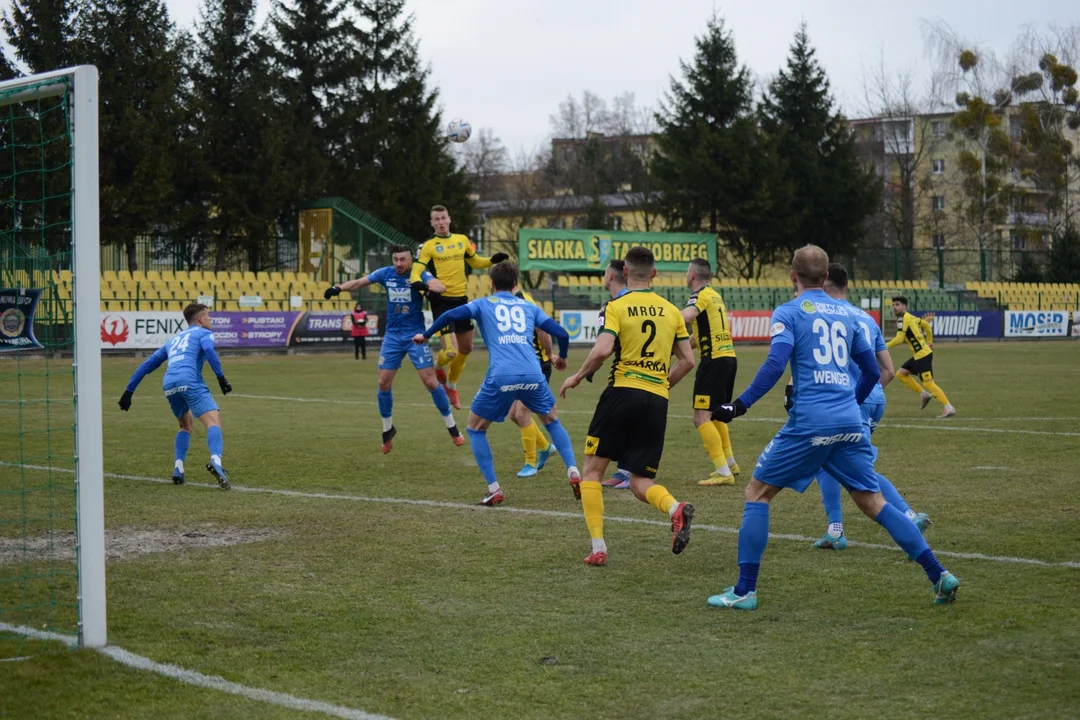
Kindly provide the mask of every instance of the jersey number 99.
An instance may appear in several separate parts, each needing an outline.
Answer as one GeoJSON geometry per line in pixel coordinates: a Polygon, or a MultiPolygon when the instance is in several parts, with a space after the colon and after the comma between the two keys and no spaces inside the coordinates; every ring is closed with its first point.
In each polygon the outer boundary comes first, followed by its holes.
{"type": "Polygon", "coordinates": [[[524,333],[527,328],[525,310],[520,306],[496,305],[496,313],[497,325],[500,332],[508,332],[512,327],[515,332],[524,333]]]}
{"type": "Polygon", "coordinates": [[[846,367],[848,361],[847,328],[840,322],[834,322],[830,325],[824,319],[818,318],[813,322],[812,331],[818,334],[819,347],[815,348],[813,352],[814,360],[821,365],[828,365],[834,362],[839,367],[846,367]]]}

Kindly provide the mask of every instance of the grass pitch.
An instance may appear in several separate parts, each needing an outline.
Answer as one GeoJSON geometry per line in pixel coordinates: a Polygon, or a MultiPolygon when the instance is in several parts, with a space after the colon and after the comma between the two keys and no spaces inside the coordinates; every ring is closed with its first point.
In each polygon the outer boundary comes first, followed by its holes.
{"type": "MultiPolygon", "coordinates": [[[[960,415],[937,423],[899,383],[888,388],[889,408],[874,441],[882,448],[878,469],[934,521],[927,538],[936,552],[984,555],[940,558],[963,582],[956,605],[934,607],[924,573],[898,551],[856,545],[843,552],[813,551],[808,540],[773,538],[764,558],[756,613],[709,609],[704,600],[737,578],[736,540],[745,486],[757,455],[783,421],[782,394],[777,390],[731,426],[735,452],[745,474],[735,487],[699,488],[710,467],[690,419],[690,381],[674,390],[659,481],[697,507],[698,528],[686,553],[672,557],[665,518],[624,491],[605,490],[609,566],[585,567],[589,536],[557,456],[535,479],[516,479],[522,456],[516,427],[507,423],[488,432],[507,499],[502,509],[463,507],[482,498],[485,488],[467,447],[453,447],[427,393],[407,365],[394,385],[396,437],[391,455],[380,455],[374,358],[358,363],[350,355],[226,357],[223,362],[237,393],[221,400],[227,466],[236,491],[205,487],[205,434],[198,428],[189,453],[187,487],[150,482],[170,476],[174,423],[159,392],[160,372],[143,383],[128,414],[114,405],[137,359],[105,359],[105,471],[119,475],[106,480],[106,526],[112,537],[242,536],[248,540],[127,554],[108,563],[109,642],[137,654],[242,684],[399,718],[1002,717],[1074,717],[1080,704],[1080,566],[1080,528],[1076,465],[1080,457],[1080,345],[1064,343],[938,345],[934,369],[960,415]]],[[[125,668],[94,652],[70,652],[51,645],[24,661],[0,664],[0,718],[244,718],[317,717],[125,668]]],[[[827,525],[815,485],[804,496],[783,492],[773,504],[771,532],[814,538],[827,525]]],[[[601,386],[584,385],[558,406],[579,449],[601,386]]],[[[845,500],[847,534],[852,541],[889,545],[888,535],[845,500]]],[[[765,356],[765,348],[740,348],[739,391],[765,356]]],[[[476,353],[461,384],[466,402],[486,370],[486,355],[476,353]]],[[[31,362],[25,363],[24,396],[45,392],[31,362]]],[[[4,435],[0,461],[20,457],[10,435],[4,435]]],[[[9,488],[18,474],[7,466],[0,479],[9,488]]],[[[5,605],[14,601],[10,582],[0,593],[5,605]]],[[[43,439],[29,436],[23,454],[43,439]]]]}

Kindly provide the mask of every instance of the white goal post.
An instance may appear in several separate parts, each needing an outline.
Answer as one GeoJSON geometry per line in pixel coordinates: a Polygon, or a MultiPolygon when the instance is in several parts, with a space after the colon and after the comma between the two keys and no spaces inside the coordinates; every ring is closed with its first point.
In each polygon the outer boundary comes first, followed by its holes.
{"type": "Polygon", "coordinates": [[[99,172],[98,157],[98,72],[94,66],[81,66],[0,82],[1,106],[69,94],[72,153],[71,245],[73,290],[75,441],[76,535],[79,644],[84,647],[103,647],[107,643],[105,572],[100,326],[99,172]],[[26,92],[16,92],[24,85],[26,92]]]}

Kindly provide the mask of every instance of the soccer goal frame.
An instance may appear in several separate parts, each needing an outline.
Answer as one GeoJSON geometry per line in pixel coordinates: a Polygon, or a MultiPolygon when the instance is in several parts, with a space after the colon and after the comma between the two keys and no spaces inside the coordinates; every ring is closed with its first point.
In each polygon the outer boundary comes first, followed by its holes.
{"type": "Polygon", "coordinates": [[[74,355],[73,360],[75,419],[76,548],[78,583],[77,599],[79,644],[83,647],[103,647],[107,643],[104,524],[100,325],[99,156],[98,71],[94,66],[79,66],[0,82],[0,91],[11,93],[0,99],[0,106],[69,94],[72,153],[72,194],[71,207],[74,355]],[[22,86],[27,88],[25,92],[10,92],[22,86]]]}

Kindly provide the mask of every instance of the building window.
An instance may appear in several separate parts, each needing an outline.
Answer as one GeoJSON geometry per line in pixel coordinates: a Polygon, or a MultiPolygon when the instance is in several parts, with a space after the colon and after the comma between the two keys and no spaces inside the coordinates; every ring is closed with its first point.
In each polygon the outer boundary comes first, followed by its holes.
{"type": "Polygon", "coordinates": [[[943,249],[945,246],[945,238],[944,234],[937,233],[932,235],[932,247],[935,249],[943,249]]]}
{"type": "Polygon", "coordinates": [[[564,221],[562,217],[549,217],[546,223],[546,227],[550,229],[564,229],[564,221]]]}
{"type": "Polygon", "coordinates": [[[932,196],[932,210],[935,212],[945,212],[945,196],[932,196]]]}
{"type": "Polygon", "coordinates": [[[931,124],[931,132],[932,136],[937,137],[944,137],[946,130],[945,121],[933,121],[931,124]]]}
{"type": "Polygon", "coordinates": [[[943,174],[945,170],[945,163],[944,159],[933,159],[932,162],[932,170],[933,174],[943,174]]]}
{"type": "Polygon", "coordinates": [[[576,230],[584,229],[588,229],[588,216],[577,216],[573,218],[572,224],[572,228],[576,230]]]}
{"type": "Polygon", "coordinates": [[[1010,232],[1010,238],[1012,249],[1015,251],[1022,251],[1027,250],[1026,233],[1020,232],[1010,232]]]}
{"type": "Polygon", "coordinates": [[[622,217],[618,215],[610,215],[608,218],[608,226],[611,230],[616,231],[620,231],[622,228],[622,217]]]}

